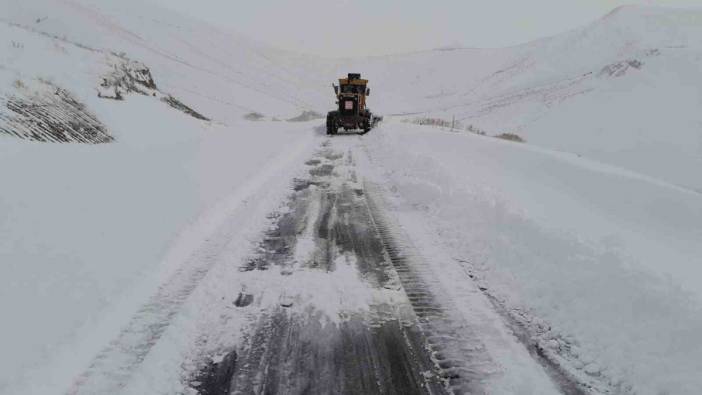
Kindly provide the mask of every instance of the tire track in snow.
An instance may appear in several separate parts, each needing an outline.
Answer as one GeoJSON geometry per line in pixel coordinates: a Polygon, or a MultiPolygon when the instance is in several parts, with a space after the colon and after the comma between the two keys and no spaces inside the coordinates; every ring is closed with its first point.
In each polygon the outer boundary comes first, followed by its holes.
{"type": "Polygon", "coordinates": [[[478,335],[471,332],[468,325],[460,321],[451,311],[455,310],[445,297],[437,295],[437,291],[443,286],[434,277],[432,271],[414,250],[411,244],[386,215],[379,202],[379,188],[368,181],[364,185],[367,192],[367,203],[375,226],[383,242],[388,259],[392,263],[407,296],[418,319],[418,325],[426,338],[427,346],[436,368],[449,391],[455,394],[489,393],[485,385],[490,377],[490,372],[495,370],[492,361],[478,335]]]}
{"type": "Polygon", "coordinates": [[[397,277],[372,222],[365,199],[365,192],[356,174],[351,152],[337,153],[328,143],[322,146],[318,155],[309,161],[309,178],[296,180],[287,211],[277,219],[277,225],[263,237],[258,256],[244,263],[242,275],[247,276],[261,270],[276,278],[261,292],[254,292],[258,300],[267,300],[241,344],[222,361],[205,367],[191,385],[202,394],[331,393],[440,394],[446,391],[426,350],[426,340],[416,324],[417,320],[406,297],[399,287],[397,277]],[[221,379],[233,371],[228,380],[221,379]]]}
{"type": "MultiPolygon", "coordinates": [[[[462,334],[462,340],[478,347],[468,346],[467,358],[439,365],[440,369],[453,368],[453,364],[477,364],[477,371],[493,372],[497,383],[500,379],[499,366],[504,362],[510,363],[502,352],[495,350],[495,340],[506,341],[526,350],[526,354],[520,356],[521,363],[531,361],[533,365],[543,371],[543,378],[553,383],[553,391],[571,395],[582,395],[600,393],[615,393],[606,388],[593,385],[590,381],[573,374],[559,359],[535,341],[527,329],[510,315],[509,311],[494,298],[485,287],[475,283],[475,278],[460,265],[431,263],[420,254],[400,225],[389,214],[388,204],[384,199],[383,189],[378,183],[366,182],[370,209],[388,251],[390,259],[397,268],[408,295],[422,324],[443,316],[455,308],[449,306],[459,303],[475,312],[470,312],[464,317],[472,322],[456,323],[462,334]],[[499,327],[506,329],[507,339],[502,336],[486,336],[485,329],[491,326],[499,332],[499,327]],[[482,323],[472,321],[481,318],[485,319],[484,328],[473,331],[472,327],[480,327],[482,323]],[[489,353],[495,355],[493,363],[484,357],[489,353]],[[440,299],[439,303],[435,302],[436,290],[440,299]],[[488,350],[482,347],[485,340],[488,350]],[[485,306],[489,314],[485,314],[485,306]]],[[[489,375],[479,377],[487,382],[477,393],[495,391],[489,375]]],[[[414,222],[410,220],[409,225],[413,237],[426,238],[420,231],[417,235],[414,222]]],[[[512,388],[509,393],[520,393],[535,390],[530,385],[521,390],[512,388]]],[[[513,377],[507,380],[514,383],[524,379],[503,371],[513,377]]],[[[436,328],[431,322],[427,333],[430,339],[436,328]]],[[[446,261],[447,257],[439,253],[431,258],[446,261]]],[[[374,160],[367,148],[363,146],[369,160],[374,160]]],[[[449,315],[455,320],[463,313],[454,313],[449,315]]],[[[438,327],[439,331],[445,331],[446,327],[438,327]]],[[[473,388],[469,391],[474,394],[477,389],[473,388]]],[[[439,358],[446,357],[439,352],[439,358]]],[[[427,219],[420,215],[422,222],[427,219]]],[[[425,242],[422,247],[427,247],[425,242]]]]}
{"type": "Polygon", "coordinates": [[[109,345],[96,355],[87,370],[75,380],[68,393],[72,395],[87,394],[108,394],[119,393],[128,383],[131,376],[162,337],[184,303],[218,261],[220,252],[224,250],[234,229],[230,227],[228,231],[206,242],[189,260],[187,264],[177,270],[169,281],[160,286],[157,292],[135,314],[120,333],[109,345]]]}
{"type": "Polygon", "coordinates": [[[269,192],[268,188],[277,183],[281,174],[286,175],[292,171],[291,165],[307,154],[310,140],[302,140],[271,162],[246,183],[240,186],[233,195],[222,201],[200,218],[191,228],[186,230],[171,252],[174,256],[167,257],[166,261],[184,259],[178,268],[138,310],[114,339],[93,358],[87,369],[74,380],[67,392],[72,395],[87,394],[118,394],[128,386],[132,377],[145,359],[162,338],[186,301],[215,266],[226,262],[225,252],[228,244],[236,237],[241,235],[240,220],[245,219],[248,211],[257,211],[256,206],[249,206],[248,201],[265,201],[261,195],[269,192]]]}
{"type": "MultiPolygon", "coordinates": [[[[243,337],[243,344],[236,345],[222,361],[207,367],[194,379],[193,386],[202,394],[331,393],[450,394],[512,393],[493,385],[501,381],[502,366],[483,342],[481,323],[468,322],[454,303],[465,303],[464,299],[454,299],[456,292],[444,292],[442,280],[436,276],[434,264],[424,260],[398,226],[388,218],[378,186],[358,179],[351,148],[342,155],[333,151],[337,144],[325,144],[319,156],[310,160],[310,178],[296,181],[288,212],[278,219],[278,225],[264,238],[260,255],[244,266],[245,270],[265,270],[281,279],[256,297],[275,301],[261,308],[257,319],[243,337]],[[321,291],[326,280],[339,287],[333,274],[342,267],[338,257],[354,257],[353,270],[359,273],[363,281],[376,288],[394,290],[399,297],[367,305],[365,311],[347,310],[349,299],[363,296],[338,290],[339,296],[321,291]],[[319,299],[308,300],[304,295],[318,293],[343,300],[337,311],[321,307],[319,299]],[[307,243],[312,235],[315,251],[308,260],[300,259],[299,249],[301,240],[307,243]],[[306,283],[305,276],[322,271],[321,283],[306,283]],[[278,292],[289,294],[285,303],[274,295],[278,292]],[[339,314],[331,323],[329,314],[339,314]]],[[[525,353],[526,362],[535,365],[535,381],[551,389],[549,379],[525,353]]],[[[522,382],[522,388],[531,388],[522,382]]]]}

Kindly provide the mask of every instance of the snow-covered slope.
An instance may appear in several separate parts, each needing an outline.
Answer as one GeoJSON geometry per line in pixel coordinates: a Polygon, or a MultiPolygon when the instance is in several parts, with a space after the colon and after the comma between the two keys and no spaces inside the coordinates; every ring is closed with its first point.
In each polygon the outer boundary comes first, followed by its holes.
{"type": "Polygon", "coordinates": [[[702,11],[630,6],[619,8],[592,24],[561,35],[510,48],[438,50],[413,54],[350,61],[343,66],[364,71],[374,84],[374,104],[385,113],[407,113],[460,121],[492,135],[506,132],[517,133],[533,144],[577,154],[651,176],[687,188],[702,190],[702,180],[697,171],[702,165],[702,81],[698,76],[702,65],[702,11]]]}
{"type": "MultiPolygon", "coordinates": [[[[247,205],[247,211],[264,219],[268,204],[277,205],[275,186],[288,186],[286,168],[309,149],[314,132],[308,123],[254,123],[242,118],[252,111],[283,118],[298,115],[321,96],[274,57],[282,54],[140,1],[86,2],[33,0],[28,2],[2,1],[0,5],[0,172],[0,307],[3,316],[0,343],[0,393],[56,393],[68,386],[100,348],[112,338],[127,318],[185,258],[204,230],[218,225],[206,212],[228,212],[238,208],[262,185],[269,185],[271,193],[247,205]],[[36,141],[60,141],[74,144],[49,144],[36,141]],[[206,122],[188,108],[212,120],[206,122]]],[[[288,56],[291,67],[295,67],[295,57],[288,56]]]]}
{"type": "Polygon", "coordinates": [[[306,74],[300,71],[305,63],[300,57],[262,46],[242,37],[222,32],[205,24],[144,2],[130,1],[92,3],[67,0],[55,1],[36,0],[29,2],[2,1],[4,29],[13,29],[4,33],[9,40],[2,74],[15,74],[15,80],[24,76],[32,78],[46,74],[59,80],[72,78],[72,86],[81,86],[75,71],[90,73],[82,85],[88,85],[94,92],[101,80],[101,70],[91,62],[75,62],[78,57],[92,56],[104,63],[110,63],[107,58],[122,54],[149,67],[157,83],[163,90],[185,99],[194,108],[207,107],[212,118],[218,121],[238,119],[244,114],[254,111],[282,118],[298,115],[303,109],[318,109],[328,102],[328,93],[317,86],[312,86],[302,79],[306,74]],[[73,62],[73,67],[65,68],[59,63],[52,69],[46,61],[50,57],[54,61],[73,62]],[[25,43],[24,36],[36,44],[37,36],[42,37],[45,47],[25,43]],[[80,70],[90,66],[92,70],[80,70]]]}

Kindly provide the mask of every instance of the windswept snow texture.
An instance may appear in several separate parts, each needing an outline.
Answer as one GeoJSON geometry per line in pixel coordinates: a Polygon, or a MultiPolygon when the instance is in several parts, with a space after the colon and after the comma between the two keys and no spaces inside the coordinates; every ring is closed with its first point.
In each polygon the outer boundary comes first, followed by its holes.
{"type": "MultiPolygon", "coordinates": [[[[142,1],[0,0],[0,245],[0,351],[0,394],[40,394],[108,388],[110,393],[172,393],[258,384],[240,378],[242,360],[282,370],[278,357],[290,351],[288,363],[308,349],[330,358],[322,344],[361,338],[374,348],[356,354],[385,360],[390,342],[403,352],[445,337],[430,325],[435,314],[477,357],[468,361],[458,346],[455,357],[435,362],[420,378],[415,370],[429,365],[423,357],[412,359],[404,383],[432,382],[446,366],[486,374],[475,383],[505,394],[579,391],[587,385],[593,393],[698,394],[702,384],[702,269],[702,176],[702,78],[702,12],[649,7],[624,7],[589,25],[555,37],[505,49],[456,49],[360,59],[320,59],[276,50],[142,1]],[[361,72],[372,84],[371,108],[387,122],[366,136],[337,136],[324,146],[331,154],[314,154],[324,142],[323,121],[312,119],[334,107],[330,83],[349,72],[361,72]],[[295,228],[294,252],[270,237],[288,212],[302,209],[307,227],[295,228]],[[378,257],[363,213],[372,212],[388,260],[371,269],[355,255],[378,257]],[[400,122],[421,117],[456,120],[487,137],[400,122]],[[524,144],[492,138],[505,133],[522,137],[524,144]],[[290,330],[302,344],[279,337],[281,328],[290,330]],[[404,264],[424,270],[420,282],[404,264]],[[276,344],[257,355],[255,344],[276,344]],[[310,259],[326,251],[334,260],[310,259]],[[45,144],[40,142],[107,143],[111,144],[45,144]]],[[[269,384],[298,387],[300,379],[272,375],[269,384]]],[[[396,366],[379,369],[390,378],[396,366]]]]}
{"type": "Polygon", "coordinates": [[[23,81],[18,80],[14,82],[15,91],[6,97],[0,97],[0,133],[24,139],[43,142],[59,142],[64,143],[73,142],[94,144],[110,142],[114,140],[108,133],[105,126],[81,103],[69,92],[46,81],[38,81],[26,82],[32,86],[28,88],[23,81]]]}

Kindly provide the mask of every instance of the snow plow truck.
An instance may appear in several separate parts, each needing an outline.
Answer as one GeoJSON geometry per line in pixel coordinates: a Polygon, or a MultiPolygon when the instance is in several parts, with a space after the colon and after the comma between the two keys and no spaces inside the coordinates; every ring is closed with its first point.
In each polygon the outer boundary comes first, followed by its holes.
{"type": "Polygon", "coordinates": [[[355,73],[349,73],[347,77],[339,79],[339,86],[332,84],[337,98],[338,109],[328,113],[326,121],[327,135],[335,135],[342,127],[345,131],[352,130],[360,130],[362,135],[371,130],[382,118],[373,115],[366,105],[366,99],[370,94],[370,90],[367,86],[368,80],[362,79],[361,74],[355,73]]]}

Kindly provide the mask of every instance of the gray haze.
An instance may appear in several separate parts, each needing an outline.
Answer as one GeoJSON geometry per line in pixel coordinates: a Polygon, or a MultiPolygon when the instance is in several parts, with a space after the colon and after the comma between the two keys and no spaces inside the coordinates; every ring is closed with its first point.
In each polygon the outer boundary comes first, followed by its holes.
{"type": "Polygon", "coordinates": [[[519,44],[533,39],[558,33],[587,23],[623,4],[645,4],[690,7],[700,5],[700,0],[489,0],[301,0],[295,1],[277,0],[238,1],[232,0],[154,0],[161,4],[208,21],[221,27],[239,32],[280,48],[325,56],[352,55],[376,55],[452,46],[481,47],[498,47],[519,44]]]}

